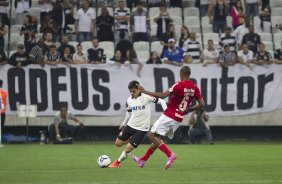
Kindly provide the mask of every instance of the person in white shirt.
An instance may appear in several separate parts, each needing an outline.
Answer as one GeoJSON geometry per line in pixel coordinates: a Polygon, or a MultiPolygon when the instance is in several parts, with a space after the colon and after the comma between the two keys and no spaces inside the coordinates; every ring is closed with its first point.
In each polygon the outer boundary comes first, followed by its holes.
{"type": "Polygon", "coordinates": [[[238,59],[239,63],[240,63],[247,66],[248,67],[250,67],[250,63],[253,63],[254,55],[252,51],[250,50],[249,49],[247,44],[242,44],[242,51],[241,49],[238,53],[238,59]]]}
{"type": "Polygon", "coordinates": [[[125,39],[128,39],[129,37],[129,32],[128,27],[130,19],[130,11],[129,9],[125,7],[125,1],[123,0],[119,0],[118,3],[118,8],[116,8],[114,13],[115,25],[115,31],[114,35],[115,43],[117,43],[121,40],[120,36],[120,32],[123,31],[125,34],[125,39]]]}
{"type": "Polygon", "coordinates": [[[89,60],[88,62],[88,57],[87,52],[85,52],[84,53],[83,48],[81,44],[78,44],[76,47],[77,52],[73,54],[73,64],[88,64],[89,60]]]}
{"type": "Polygon", "coordinates": [[[24,16],[30,12],[31,4],[31,0],[15,0],[15,11],[16,13],[15,24],[23,24],[24,16]]]}
{"type": "MultiPolygon", "coordinates": [[[[242,25],[237,27],[234,31],[233,34],[234,35],[236,39],[236,43],[239,45],[243,44],[242,43],[243,38],[245,34],[249,33],[249,28],[251,24],[251,19],[249,18],[245,18],[245,24],[242,25]]],[[[257,29],[254,25],[254,33],[257,33],[257,29]]]]}
{"type": "Polygon", "coordinates": [[[219,54],[218,50],[214,49],[214,44],[213,40],[208,40],[208,48],[206,49],[202,52],[201,61],[203,64],[203,66],[207,66],[209,64],[213,64],[218,63],[219,55],[219,54]]]}
{"type": "Polygon", "coordinates": [[[144,41],[148,41],[148,27],[149,29],[148,22],[149,24],[148,18],[147,20],[148,15],[147,11],[144,9],[143,4],[142,2],[139,2],[137,6],[137,10],[132,13],[131,18],[131,24],[133,28],[134,31],[133,36],[133,42],[144,41]]]}
{"type": "Polygon", "coordinates": [[[131,81],[128,86],[131,96],[127,100],[127,111],[125,119],[119,128],[121,131],[116,140],[115,145],[119,147],[126,144],[125,150],[121,154],[119,158],[112,163],[109,167],[114,168],[118,167],[122,161],[126,159],[134,148],[137,148],[150,128],[151,110],[151,104],[149,103],[154,103],[161,104],[164,111],[167,107],[166,103],[163,99],[153,97],[143,93],[142,94],[139,88],[140,85],[138,81],[131,81]]]}

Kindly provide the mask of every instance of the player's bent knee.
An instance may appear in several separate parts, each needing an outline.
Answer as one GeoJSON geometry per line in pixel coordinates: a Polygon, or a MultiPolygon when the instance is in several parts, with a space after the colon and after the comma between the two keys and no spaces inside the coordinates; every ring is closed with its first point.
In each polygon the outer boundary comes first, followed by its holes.
{"type": "Polygon", "coordinates": [[[124,145],[124,142],[120,140],[116,140],[115,143],[115,145],[118,147],[122,147],[120,146],[124,145]]]}

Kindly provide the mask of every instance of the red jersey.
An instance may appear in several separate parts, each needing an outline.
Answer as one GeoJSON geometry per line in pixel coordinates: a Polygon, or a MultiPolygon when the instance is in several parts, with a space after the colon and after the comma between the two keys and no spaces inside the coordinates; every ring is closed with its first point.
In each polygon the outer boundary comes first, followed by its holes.
{"type": "Polygon", "coordinates": [[[172,95],[168,103],[167,108],[163,114],[171,118],[176,121],[181,122],[183,121],[183,115],[184,117],[183,111],[186,110],[189,105],[194,98],[198,100],[202,99],[201,93],[199,89],[196,84],[195,84],[190,80],[186,80],[184,81],[176,82],[169,90],[172,95]]]}

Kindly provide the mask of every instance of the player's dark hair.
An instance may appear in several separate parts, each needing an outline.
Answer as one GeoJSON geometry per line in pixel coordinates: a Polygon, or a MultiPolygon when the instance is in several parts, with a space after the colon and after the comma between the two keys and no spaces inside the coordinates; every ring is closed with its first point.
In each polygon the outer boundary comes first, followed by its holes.
{"type": "Polygon", "coordinates": [[[0,80],[0,86],[1,88],[3,84],[3,80],[0,80]]]}
{"type": "Polygon", "coordinates": [[[191,70],[189,66],[183,66],[180,71],[180,73],[185,74],[183,75],[190,76],[191,74],[191,70]]]}
{"type": "Polygon", "coordinates": [[[66,107],[61,107],[60,110],[60,112],[65,111],[63,110],[68,111],[68,108],[66,107]]]}
{"type": "Polygon", "coordinates": [[[138,81],[134,80],[135,81],[131,81],[128,86],[128,89],[137,88],[138,88],[139,84],[140,85],[138,81]]]}

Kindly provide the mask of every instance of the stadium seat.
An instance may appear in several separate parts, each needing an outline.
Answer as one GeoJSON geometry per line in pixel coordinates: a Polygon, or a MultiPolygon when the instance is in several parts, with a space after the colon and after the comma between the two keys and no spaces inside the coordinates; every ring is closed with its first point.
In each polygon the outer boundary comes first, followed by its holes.
{"type": "Polygon", "coordinates": [[[81,42],[81,44],[84,50],[87,51],[88,49],[93,47],[92,42],[90,41],[83,41],[85,42],[81,42]]]}
{"type": "Polygon", "coordinates": [[[181,36],[181,29],[182,25],[174,25],[175,27],[175,31],[176,39],[178,40],[181,36]]]}
{"type": "Polygon", "coordinates": [[[264,42],[272,42],[272,34],[270,33],[260,33],[261,41],[264,42]]]}
{"type": "Polygon", "coordinates": [[[261,21],[259,17],[260,16],[255,16],[253,19],[253,23],[255,26],[259,26],[260,28],[259,24],[260,26],[261,21]]]}
{"type": "Polygon", "coordinates": [[[39,0],[32,0],[32,7],[36,8],[40,8],[39,0]]]}
{"type": "Polygon", "coordinates": [[[182,17],[182,8],[176,7],[172,8],[168,8],[167,10],[169,14],[171,17],[176,16],[182,17]]]}
{"type": "Polygon", "coordinates": [[[188,8],[184,8],[183,11],[183,15],[184,17],[191,16],[195,16],[199,17],[199,9],[195,7],[186,7],[188,8]]]}
{"type": "Polygon", "coordinates": [[[20,32],[22,25],[18,24],[14,24],[16,25],[11,25],[10,33],[11,31],[11,33],[15,33],[20,34],[20,32]]]}
{"type": "Polygon", "coordinates": [[[182,25],[183,23],[182,17],[178,16],[174,16],[170,17],[173,19],[173,24],[176,25],[182,25]]]}
{"type": "Polygon", "coordinates": [[[271,17],[272,29],[273,34],[274,33],[281,32],[281,30],[277,28],[277,26],[282,25],[282,16],[273,16],[271,17]]]}
{"type": "Polygon", "coordinates": [[[10,38],[10,45],[9,50],[12,51],[10,50],[15,50],[17,49],[17,45],[20,43],[23,44],[24,42],[24,35],[21,36],[17,33],[11,33],[10,38]]]}
{"type": "Polygon", "coordinates": [[[157,25],[151,25],[150,30],[150,40],[152,41],[156,41],[157,39],[156,35],[157,33],[157,25]]]}
{"type": "Polygon", "coordinates": [[[151,7],[153,8],[149,8],[149,17],[153,17],[154,18],[158,16],[160,11],[159,12],[159,7],[151,7]]]}
{"type": "Polygon", "coordinates": [[[150,52],[148,51],[144,51],[136,50],[137,56],[138,58],[141,63],[145,63],[149,58],[150,56],[150,52]]]}
{"type": "Polygon", "coordinates": [[[149,42],[141,41],[137,42],[134,42],[133,46],[136,51],[150,51],[150,47],[149,42]]]}
{"type": "Polygon", "coordinates": [[[272,10],[272,14],[270,15],[275,16],[282,16],[282,7],[273,7],[272,10]]]}
{"type": "Polygon", "coordinates": [[[35,33],[36,41],[37,41],[42,38],[43,38],[43,33],[37,33],[36,35],[35,33]]]}
{"type": "Polygon", "coordinates": [[[263,42],[265,45],[265,50],[270,51],[272,51],[273,53],[274,49],[273,44],[272,42],[263,42]]]}
{"type": "MultiPolygon", "coordinates": [[[[113,16],[113,8],[111,7],[107,7],[107,9],[109,13],[109,15],[113,16]]],[[[99,9],[98,7],[97,16],[97,17],[100,16],[101,12],[101,8],[102,10],[101,6],[99,9]]]]}
{"type": "Polygon", "coordinates": [[[201,19],[201,24],[202,26],[206,26],[211,25],[212,27],[212,24],[210,24],[209,17],[207,16],[203,16],[201,19]]]}
{"type": "Polygon", "coordinates": [[[201,29],[200,26],[189,26],[188,29],[189,31],[193,31],[199,33],[201,33],[201,29]]]}
{"type": "MultiPolygon", "coordinates": [[[[78,44],[78,42],[76,41],[70,41],[68,42],[70,46],[71,44],[75,49],[75,51],[78,44]]],[[[85,51],[85,50],[84,49],[84,51],[85,51]]]]}
{"type": "Polygon", "coordinates": [[[208,33],[213,32],[212,25],[209,24],[209,25],[202,26],[202,30],[203,34],[206,33],[208,33]]]}
{"type": "Polygon", "coordinates": [[[115,47],[113,42],[107,41],[101,41],[103,42],[99,42],[99,47],[103,48],[104,50],[105,55],[106,53],[107,58],[112,57],[114,52],[115,47]]]}
{"type": "Polygon", "coordinates": [[[40,12],[41,8],[37,7],[32,7],[30,10],[30,14],[37,17],[38,19],[40,16],[40,12]]]}
{"type": "Polygon", "coordinates": [[[208,41],[209,40],[213,40],[214,44],[218,44],[219,42],[219,35],[216,33],[204,33],[203,36],[203,41],[205,45],[208,41]]]}
{"type": "Polygon", "coordinates": [[[184,25],[188,27],[189,30],[190,26],[200,26],[200,24],[199,17],[197,16],[185,16],[184,19],[184,25]]]}
{"type": "Polygon", "coordinates": [[[9,57],[11,57],[15,52],[16,54],[17,50],[12,50],[10,51],[9,52],[9,57]]]}
{"type": "Polygon", "coordinates": [[[160,57],[162,52],[163,47],[160,43],[160,41],[153,41],[155,42],[151,42],[151,52],[154,51],[156,51],[160,57]]]}
{"type": "Polygon", "coordinates": [[[276,49],[280,49],[281,47],[281,41],[275,41],[274,43],[275,49],[276,51],[276,49]]]}
{"type": "Polygon", "coordinates": [[[280,0],[270,0],[270,5],[272,8],[277,7],[282,7],[282,1],[280,0]]]}
{"type": "Polygon", "coordinates": [[[184,8],[189,7],[195,7],[195,0],[183,0],[183,6],[184,8]]]}
{"type": "Polygon", "coordinates": [[[281,42],[282,40],[282,32],[280,33],[275,33],[273,39],[274,37],[274,42],[281,42]]]}

